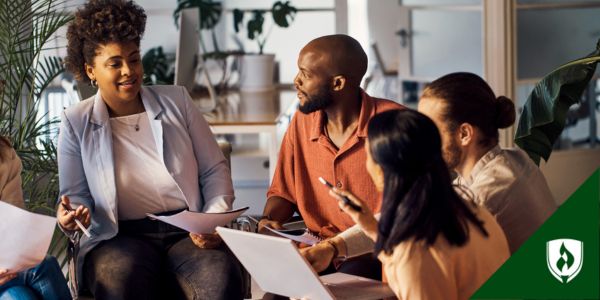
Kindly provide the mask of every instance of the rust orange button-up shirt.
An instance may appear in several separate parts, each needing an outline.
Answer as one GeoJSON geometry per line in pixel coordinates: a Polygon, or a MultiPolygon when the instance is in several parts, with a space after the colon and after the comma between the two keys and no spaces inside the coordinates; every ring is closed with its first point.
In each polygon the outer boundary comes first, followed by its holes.
{"type": "Polygon", "coordinates": [[[273,180],[267,194],[267,198],[278,196],[295,204],[309,229],[325,238],[330,237],[354,225],[352,219],[340,210],[336,200],[328,194],[328,188],[318,181],[319,175],[339,188],[348,190],[364,201],[373,211],[379,212],[381,204],[381,196],[377,191],[366,169],[366,154],[364,146],[367,135],[368,122],[375,114],[394,109],[400,109],[404,107],[392,101],[371,97],[361,90],[362,100],[357,130],[348,138],[339,151],[323,131],[324,111],[318,111],[308,114],[296,113],[291,122],[283,139],[273,180]]]}

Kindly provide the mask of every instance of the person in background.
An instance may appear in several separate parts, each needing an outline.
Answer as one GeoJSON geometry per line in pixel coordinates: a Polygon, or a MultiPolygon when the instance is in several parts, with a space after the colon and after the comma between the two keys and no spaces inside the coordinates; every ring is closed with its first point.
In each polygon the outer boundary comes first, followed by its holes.
{"type": "MultiPolygon", "coordinates": [[[[38,299],[59,300],[70,299],[71,297],[66,280],[55,257],[47,256],[41,263],[34,267],[25,271],[15,273],[5,269],[0,269],[0,300],[34,300],[38,299]]],[[[21,161],[7,139],[0,137],[0,201],[22,208],[24,208],[23,194],[21,184],[21,161]]],[[[14,224],[15,228],[20,225],[14,224]]]]}
{"type": "MultiPolygon", "coordinates": [[[[327,196],[327,188],[318,181],[318,177],[322,177],[336,186],[354,188],[370,209],[378,211],[380,207],[380,199],[374,185],[368,178],[364,163],[366,155],[364,148],[368,122],[373,115],[385,111],[403,107],[392,101],[370,97],[359,86],[367,68],[367,56],[358,42],[348,35],[329,35],[314,39],[301,49],[298,60],[298,72],[294,81],[300,103],[299,107],[290,124],[283,139],[273,180],[267,194],[267,201],[259,226],[259,231],[264,232],[266,226],[278,229],[296,212],[303,218],[309,230],[320,237],[328,239],[354,225],[351,219],[340,211],[336,203],[327,196]]],[[[347,261],[339,267],[338,271],[374,278],[381,278],[380,262],[368,256],[347,261]]],[[[327,240],[310,248],[316,250],[314,257],[325,256],[331,258],[339,251],[334,243],[327,240]]],[[[328,261],[319,271],[331,266],[328,261]]],[[[312,252],[307,258],[313,260],[312,252]]]]}
{"type": "Polygon", "coordinates": [[[508,244],[502,230],[493,217],[484,207],[478,206],[469,199],[465,200],[454,189],[448,168],[442,156],[440,135],[434,123],[422,114],[411,110],[383,112],[372,118],[368,128],[367,157],[367,169],[378,190],[384,192],[380,218],[378,222],[369,207],[350,192],[337,189],[330,190],[330,194],[338,199],[339,207],[353,219],[367,236],[375,242],[375,253],[381,261],[390,287],[399,299],[468,299],[504,262],[509,256],[508,244]],[[361,213],[343,202],[341,196],[345,196],[361,207],[361,213]]]}
{"type": "Polygon", "coordinates": [[[438,127],[442,136],[444,158],[449,168],[459,174],[454,183],[466,187],[474,193],[476,202],[485,207],[492,213],[506,234],[511,252],[514,253],[553,213],[557,207],[543,174],[525,152],[519,148],[503,149],[499,146],[499,136],[498,129],[511,126],[515,120],[515,107],[511,100],[503,96],[496,97],[487,83],[477,75],[470,73],[452,73],[435,80],[425,88],[418,105],[418,110],[432,119],[438,127]]]}
{"type": "Polygon", "coordinates": [[[86,220],[91,216],[91,222],[81,222],[90,227],[91,237],[80,236],[75,278],[80,287],[89,289],[96,299],[241,299],[243,290],[240,265],[215,234],[195,235],[165,223],[149,219],[146,214],[169,215],[185,210],[207,212],[223,212],[231,209],[234,197],[230,172],[227,163],[202,115],[194,106],[185,88],[173,86],[156,86],[142,87],[143,73],[140,49],[140,41],[145,28],[146,16],[144,10],[132,1],[118,0],[90,0],[78,9],[67,31],[68,40],[66,66],[80,82],[88,79],[98,90],[97,94],[64,110],[62,116],[58,144],[59,181],[61,198],[57,215],[62,229],[69,236],[76,239],[79,234],[75,219],[86,220]]]}

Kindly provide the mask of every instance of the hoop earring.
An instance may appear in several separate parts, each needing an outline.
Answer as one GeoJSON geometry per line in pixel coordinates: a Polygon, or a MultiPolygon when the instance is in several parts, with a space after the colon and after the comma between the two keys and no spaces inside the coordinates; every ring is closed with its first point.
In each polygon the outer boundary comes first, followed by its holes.
{"type": "Polygon", "coordinates": [[[93,79],[91,81],[90,79],[90,84],[93,88],[97,88],[98,87],[97,85],[97,81],[93,79]]]}

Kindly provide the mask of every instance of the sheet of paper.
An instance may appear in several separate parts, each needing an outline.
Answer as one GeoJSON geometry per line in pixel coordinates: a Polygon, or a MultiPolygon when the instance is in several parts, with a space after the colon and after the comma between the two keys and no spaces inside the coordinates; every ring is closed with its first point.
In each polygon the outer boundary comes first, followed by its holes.
{"type": "Polygon", "coordinates": [[[37,265],[43,260],[49,247],[56,224],[56,218],[32,213],[4,202],[0,201],[0,269],[7,269],[11,271],[17,272],[28,269],[37,265]]]}
{"type": "Polygon", "coordinates": [[[247,207],[221,213],[206,213],[185,211],[169,216],[157,216],[152,214],[148,214],[149,217],[158,220],[162,221],[190,232],[198,234],[209,233],[214,233],[217,226],[225,226],[245,212],[249,208],[247,207]]]}
{"type": "Polygon", "coordinates": [[[300,242],[311,246],[321,241],[322,239],[306,230],[297,230],[299,229],[291,230],[279,230],[273,229],[269,227],[265,227],[274,233],[280,236],[285,237],[294,241],[300,242]]]}
{"type": "Polygon", "coordinates": [[[336,299],[361,300],[382,299],[394,296],[394,292],[383,282],[353,275],[338,272],[319,277],[321,280],[330,291],[335,295],[336,299]]]}

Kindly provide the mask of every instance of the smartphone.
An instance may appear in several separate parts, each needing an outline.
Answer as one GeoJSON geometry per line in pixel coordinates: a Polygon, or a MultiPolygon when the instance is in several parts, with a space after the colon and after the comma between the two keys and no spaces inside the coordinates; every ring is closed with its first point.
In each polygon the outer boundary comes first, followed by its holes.
{"type": "MultiPolygon", "coordinates": [[[[351,201],[347,196],[341,195],[343,203],[349,206],[354,210],[360,212],[362,212],[362,208],[358,205],[351,201]]],[[[331,189],[335,187],[329,182],[322,177],[318,177],[318,180],[325,185],[331,189]]]]}

